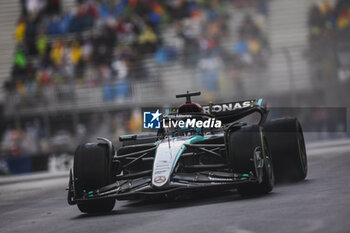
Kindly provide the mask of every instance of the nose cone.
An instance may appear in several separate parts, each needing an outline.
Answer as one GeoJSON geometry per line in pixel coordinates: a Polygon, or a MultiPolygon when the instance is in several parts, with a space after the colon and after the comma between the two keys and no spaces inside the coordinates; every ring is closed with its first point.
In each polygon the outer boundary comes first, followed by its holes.
{"type": "Polygon", "coordinates": [[[181,155],[181,151],[185,148],[184,144],[186,140],[180,140],[176,141],[172,140],[168,141],[169,140],[163,140],[158,146],[155,156],[153,167],[152,181],[152,185],[156,187],[160,187],[164,186],[168,183],[179,156],[181,155]]]}

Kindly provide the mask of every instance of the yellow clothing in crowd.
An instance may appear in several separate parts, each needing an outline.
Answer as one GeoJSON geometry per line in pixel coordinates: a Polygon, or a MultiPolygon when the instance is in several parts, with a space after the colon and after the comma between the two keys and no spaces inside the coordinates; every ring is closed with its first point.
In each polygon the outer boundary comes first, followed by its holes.
{"type": "MultiPolygon", "coordinates": [[[[340,16],[337,20],[337,25],[338,29],[342,29],[341,30],[349,26],[350,24],[350,17],[342,16],[340,16]]],[[[350,15],[350,12],[347,14],[350,15]]]]}
{"type": "Polygon", "coordinates": [[[77,42],[73,42],[73,44],[71,52],[71,60],[74,65],[77,65],[79,62],[81,58],[82,54],[82,52],[83,52],[81,47],[77,42]]]}
{"type": "Polygon", "coordinates": [[[255,39],[252,39],[248,41],[248,47],[250,52],[254,54],[256,54],[260,52],[261,48],[261,46],[259,42],[255,39]]]}
{"type": "Polygon", "coordinates": [[[50,53],[50,57],[53,62],[56,66],[61,65],[62,61],[63,53],[63,46],[61,42],[55,42],[52,49],[50,53]]]}
{"type": "Polygon", "coordinates": [[[15,41],[17,44],[22,42],[25,36],[26,27],[26,23],[24,22],[22,22],[18,24],[15,30],[15,41]]]}
{"type": "Polygon", "coordinates": [[[156,43],[157,41],[157,37],[155,33],[148,27],[146,27],[141,34],[138,39],[140,44],[149,43],[156,43]]]}
{"type": "Polygon", "coordinates": [[[326,15],[327,13],[331,12],[333,8],[331,4],[328,0],[324,0],[321,4],[319,8],[322,15],[326,15]]]}

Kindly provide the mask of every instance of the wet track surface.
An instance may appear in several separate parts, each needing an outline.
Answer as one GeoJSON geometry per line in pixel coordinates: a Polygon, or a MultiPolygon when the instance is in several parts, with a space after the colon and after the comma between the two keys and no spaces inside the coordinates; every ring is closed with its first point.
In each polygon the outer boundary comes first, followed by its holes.
{"type": "Polygon", "coordinates": [[[300,183],[276,186],[272,193],[264,196],[248,198],[242,198],[234,190],[217,194],[204,193],[193,198],[177,201],[118,201],[112,213],[97,215],[91,215],[81,214],[76,206],[68,206],[65,191],[67,179],[55,179],[51,180],[0,186],[0,232],[96,232],[168,232],[231,232],[243,233],[256,232],[328,232],[350,232],[350,151],[315,154],[309,157],[309,174],[307,180],[300,183]]]}

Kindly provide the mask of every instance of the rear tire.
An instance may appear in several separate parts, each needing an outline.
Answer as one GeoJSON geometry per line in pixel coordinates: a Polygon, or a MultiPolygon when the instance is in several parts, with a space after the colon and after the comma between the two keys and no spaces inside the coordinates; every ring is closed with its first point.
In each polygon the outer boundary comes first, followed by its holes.
{"type": "Polygon", "coordinates": [[[281,182],[300,181],[305,179],[307,175],[308,168],[306,151],[304,138],[303,133],[301,126],[299,122],[296,118],[282,118],[267,122],[264,126],[266,136],[271,145],[270,149],[273,156],[274,164],[274,171],[276,176],[276,180],[281,182]]]}
{"type": "Polygon", "coordinates": [[[248,173],[252,173],[259,177],[259,183],[246,183],[239,185],[237,189],[240,194],[245,196],[248,195],[258,195],[265,194],[271,192],[274,186],[274,177],[272,163],[269,150],[266,139],[263,134],[261,127],[257,125],[247,127],[243,127],[237,131],[233,131],[229,139],[229,146],[230,144],[229,155],[232,166],[234,172],[244,174],[248,173]],[[254,160],[254,153],[261,153],[263,161],[263,166],[257,169],[254,160]],[[257,174],[259,171],[259,175],[257,174]]]}
{"type": "MultiPolygon", "coordinates": [[[[76,197],[80,198],[89,191],[93,191],[100,188],[112,183],[112,159],[108,150],[108,146],[104,144],[87,143],[78,147],[75,153],[74,160],[74,184],[76,197]]],[[[115,203],[115,199],[102,199],[100,200],[92,200],[77,204],[80,211],[86,213],[90,213],[107,212],[111,211],[114,207],[115,203]]]]}

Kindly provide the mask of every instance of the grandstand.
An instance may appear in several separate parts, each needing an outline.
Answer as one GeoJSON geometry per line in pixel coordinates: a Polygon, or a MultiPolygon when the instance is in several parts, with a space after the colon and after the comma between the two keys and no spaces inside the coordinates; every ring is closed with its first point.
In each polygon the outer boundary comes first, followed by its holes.
{"type": "MultiPolygon", "coordinates": [[[[150,78],[145,82],[134,81],[131,85],[131,90],[132,96],[124,101],[128,101],[132,103],[141,104],[138,100],[142,99],[143,101],[147,100],[153,102],[157,100],[157,96],[162,96],[162,100],[166,96],[170,98],[185,86],[191,89],[201,88],[200,81],[196,76],[198,76],[196,67],[184,68],[181,59],[189,54],[183,54],[182,49],[177,47],[181,46],[181,40],[177,34],[175,28],[164,26],[160,31],[161,37],[165,46],[174,46],[178,51],[180,59],[173,62],[159,65],[152,56],[146,56],[142,59],[141,64],[148,71],[150,78]]],[[[230,11],[226,13],[231,16],[228,20],[228,34],[225,38],[221,39],[221,50],[228,51],[228,60],[233,59],[233,48],[238,39],[238,29],[244,18],[247,14],[255,15],[256,9],[251,6],[245,6],[238,8],[236,4],[231,4],[230,1],[224,1],[230,11]]],[[[104,101],[103,91],[103,87],[92,87],[86,86],[74,87],[74,94],[76,101],[76,106],[84,108],[93,108],[97,106],[112,104],[104,101]]],[[[240,81],[245,88],[254,92],[261,89],[253,77],[257,73],[261,73],[262,68],[257,68],[252,72],[248,69],[244,70],[240,81]]],[[[30,107],[29,112],[41,112],[43,108],[55,111],[60,109],[67,110],[75,106],[70,103],[59,101],[55,101],[43,106],[38,106],[30,107]]],[[[229,88],[222,88],[221,93],[227,92],[222,96],[232,95],[232,90],[229,88]]],[[[229,86],[225,79],[221,77],[220,84],[223,87],[229,86]]],[[[20,107],[24,114],[27,112],[27,105],[20,107]]],[[[264,76],[258,79],[264,80],[268,80],[267,72],[264,76]]],[[[263,24],[269,24],[268,19],[263,19],[263,24]]],[[[11,98],[10,101],[18,101],[17,95],[16,98],[11,98]]],[[[67,39],[71,38],[72,34],[66,35],[67,39]]],[[[54,40],[54,36],[50,36],[51,40],[54,40]]],[[[225,63],[229,65],[230,61],[225,63]]],[[[7,112],[11,112],[10,108],[7,112]]],[[[276,90],[273,87],[272,91],[276,90]]],[[[280,53],[278,50],[276,53],[280,53]]],[[[136,69],[140,69],[138,66],[136,69]]],[[[14,103],[12,106],[16,106],[14,103]]]]}

